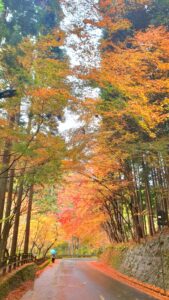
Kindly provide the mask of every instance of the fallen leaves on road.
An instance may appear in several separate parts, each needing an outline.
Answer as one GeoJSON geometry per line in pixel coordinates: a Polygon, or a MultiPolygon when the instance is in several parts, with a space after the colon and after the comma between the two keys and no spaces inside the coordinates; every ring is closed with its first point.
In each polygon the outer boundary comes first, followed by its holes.
{"type": "Polygon", "coordinates": [[[164,290],[158,287],[141,282],[140,281],[136,279],[123,274],[112,268],[102,263],[98,262],[88,262],[88,263],[91,267],[95,268],[101,272],[121,282],[129,285],[139,290],[160,300],[169,300],[169,292],[165,293],[168,295],[164,295],[164,290]]]}

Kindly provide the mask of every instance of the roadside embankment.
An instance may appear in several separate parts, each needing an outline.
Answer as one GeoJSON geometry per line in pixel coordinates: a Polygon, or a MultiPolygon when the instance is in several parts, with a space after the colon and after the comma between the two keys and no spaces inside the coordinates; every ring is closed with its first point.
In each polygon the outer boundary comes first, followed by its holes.
{"type": "Polygon", "coordinates": [[[39,276],[44,269],[50,264],[51,260],[49,259],[45,261],[42,264],[38,265],[34,263],[30,263],[19,268],[4,276],[6,277],[0,277],[0,300],[4,299],[7,300],[16,300],[20,299],[23,294],[29,289],[33,286],[33,281],[35,277],[35,276],[39,276]]]}
{"type": "Polygon", "coordinates": [[[140,244],[116,244],[106,249],[106,251],[101,255],[100,260],[104,263],[108,265],[121,273],[127,276],[152,286],[158,287],[162,290],[169,290],[169,235],[165,235],[159,236],[150,240],[145,241],[140,244]]]}
{"type": "Polygon", "coordinates": [[[5,276],[0,278],[0,300],[4,299],[11,291],[17,288],[23,284],[24,282],[29,281],[34,279],[36,271],[36,266],[34,263],[30,263],[28,264],[27,264],[14,271],[13,271],[5,276]]]}
{"type": "Polygon", "coordinates": [[[132,277],[127,276],[112,268],[103,263],[99,262],[89,262],[89,264],[92,268],[96,269],[106,275],[112,278],[138,290],[148,295],[155,297],[155,299],[162,300],[169,300],[169,292],[162,289],[149,284],[144,283],[132,277]]]}

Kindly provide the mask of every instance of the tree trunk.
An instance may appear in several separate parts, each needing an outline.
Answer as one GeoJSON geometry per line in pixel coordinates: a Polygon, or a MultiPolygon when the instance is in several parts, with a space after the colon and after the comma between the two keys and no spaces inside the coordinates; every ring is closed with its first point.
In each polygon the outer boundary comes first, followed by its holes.
{"type": "Polygon", "coordinates": [[[0,238],[1,236],[2,232],[2,228],[3,222],[2,221],[4,213],[5,198],[7,186],[8,178],[8,168],[10,160],[10,154],[11,144],[8,140],[5,145],[5,147],[2,160],[2,168],[0,172],[1,172],[0,179],[0,222],[0,238]]]}
{"type": "Polygon", "coordinates": [[[144,161],[144,157],[142,162],[143,170],[143,174],[145,186],[145,196],[147,209],[148,213],[148,217],[149,231],[149,232],[152,237],[155,233],[155,229],[153,217],[153,212],[151,200],[151,197],[149,185],[148,172],[146,163],[144,161]]]}
{"type": "Polygon", "coordinates": [[[11,169],[10,174],[9,185],[7,201],[6,208],[5,216],[5,220],[4,227],[2,233],[2,239],[0,241],[0,258],[1,260],[4,256],[4,255],[6,248],[8,239],[11,226],[11,222],[10,218],[12,202],[13,200],[13,194],[14,176],[15,172],[14,169],[11,169]]]}
{"type": "Polygon", "coordinates": [[[19,228],[20,214],[22,199],[23,193],[23,189],[24,181],[22,180],[20,184],[18,194],[16,206],[15,217],[13,233],[12,241],[11,252],[11,256],[15,256],[16,254],[17,245],[18,237],[19,228]]]}
{"type": "Polygon", "coordinates": [[[24,246],[24,252],[25,254],[28,253],[29,247],[29,243],[30,229],[31,213],[32,209],[33,193],[33,183],[30,188],[30,190],[28,204],[27,216],[26,223],[25,237],[24,246]]]}

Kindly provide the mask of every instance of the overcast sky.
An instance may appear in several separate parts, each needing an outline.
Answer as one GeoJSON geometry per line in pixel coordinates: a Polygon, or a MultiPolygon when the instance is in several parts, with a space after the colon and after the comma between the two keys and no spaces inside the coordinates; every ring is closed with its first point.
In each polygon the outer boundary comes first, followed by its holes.
{"type": "MultiPolygon", "coordinates": [[[[98,13],[94,6],[99,1],[93,0],[65,0],[62,6],[64,17],[61,23],[61,29],[66,32],[65,47],[68,56],[70,60],[70,64],[71,68],[80,67],[82,72],[92,68],[93,67],[99,67],[100,63],[100,58],[98,49],[99,43],[101,36],[101,30],[92,25],[86,24],[85,25],[83,21],[86,19],[97,21],[99,17],[98,13]],[[81,32],[80,37],[76,34],[71,32],[76,28],[83,28],[81,32]]],[[[78,96],[80,101],[85,98],[97,98],[99,93],[99,89],[93,89],[90,87],[84,86],[83,81],[78,80],[76,77],[70,77],[69,79],[71,83],[74,90],[78,96]]],[[[71,113],[67,108],[65,111],[65,117],[66,121],[64,123],[60,123],[59,128],[60,132],[64,132],[66,130],[76,128],[80,126],[79,116],[74,113],[71,113]]]]}

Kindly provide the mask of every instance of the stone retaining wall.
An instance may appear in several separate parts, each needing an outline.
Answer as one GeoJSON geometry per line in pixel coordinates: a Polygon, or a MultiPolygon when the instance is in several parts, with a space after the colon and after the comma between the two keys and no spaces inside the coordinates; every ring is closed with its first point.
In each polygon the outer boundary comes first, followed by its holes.
{"type": "Polygon", "coordinates": [[[169,235],[162,235],[160,238],[158,237],[150,241],[145,242],[141,244],[129,246],[130,245],[119,245],[113,246],[109,249],[107,254],[102,256],[103,261],[115,268],[122,273],[135,278],[139,280],[159,287],[164,288],[163,275],[163,267],[164,269],[164,274],[165,286],[169,291],[169,235]]]}

